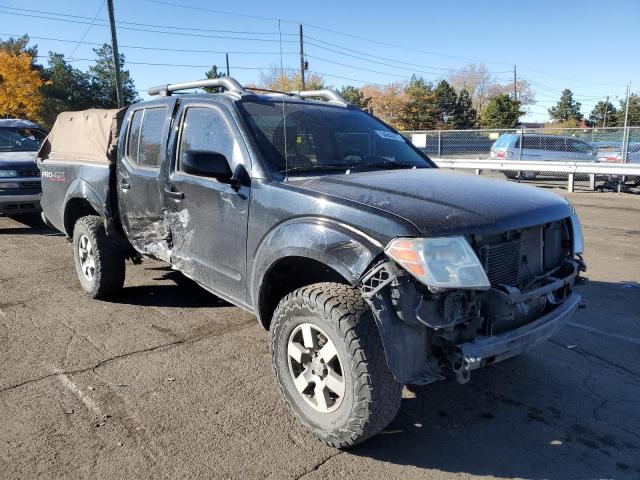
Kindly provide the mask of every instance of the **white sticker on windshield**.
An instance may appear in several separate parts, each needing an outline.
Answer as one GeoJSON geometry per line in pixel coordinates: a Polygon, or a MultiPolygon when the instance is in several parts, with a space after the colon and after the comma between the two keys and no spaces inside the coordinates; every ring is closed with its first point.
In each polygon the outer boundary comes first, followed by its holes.
{"type": "Polygon", "coordinates": [[[393,140],[398,141],[405,142],[405,139],[399,134],[387,131],[377,130],[374,131],[382,138],[389,140],[393,140]]]}

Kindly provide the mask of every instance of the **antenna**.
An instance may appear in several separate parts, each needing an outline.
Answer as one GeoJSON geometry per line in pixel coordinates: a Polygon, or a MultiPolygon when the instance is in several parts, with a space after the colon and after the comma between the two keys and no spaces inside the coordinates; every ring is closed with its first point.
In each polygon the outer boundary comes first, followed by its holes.
{"type": "MultiPolygon", "coordinates": [[[[284,154],[285,158],[285,181],[289,180],[288,179],[288,171],[287,132],[286,124],[285,99],[285,95],[282,95],[282,105],[283,127],[284,154]]],[[[281,20],[278,18],[279,43],[280,53],[280,77],[284,84],[283,50],[282,43],[281,20]]]]}

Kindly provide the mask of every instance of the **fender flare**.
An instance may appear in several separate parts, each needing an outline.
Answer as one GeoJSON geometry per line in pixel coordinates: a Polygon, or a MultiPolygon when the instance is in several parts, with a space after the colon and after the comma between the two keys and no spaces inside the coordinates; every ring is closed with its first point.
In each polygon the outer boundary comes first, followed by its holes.
{"type": "Polygon", "coordinates": [[[310,215],[309,217],[298,217],[279,224],[264,236],[255,252],[253,266],[250,279],[250,295],[254,309],[258,312],[264,278],[279,261],[288,257],[301,257],[315,260],[335,270],[353,286],[357,286],[359,280],[373,262],[384,250],[383,245],[363,232],[349,225],[334,220],[310,215]]]}
{"type": "Polygon", "coordinates": [[[97,193],[90,185],[80,178],[76,178],[68,187],[63,204],[62,219],[66,231],[68,208],[70,202],[76,199],[81,199],[87,201],[92,207],[102,218],[106,225],[107,217],[106,211],[107,207],[105,200],[101,199],[97,193]]]}

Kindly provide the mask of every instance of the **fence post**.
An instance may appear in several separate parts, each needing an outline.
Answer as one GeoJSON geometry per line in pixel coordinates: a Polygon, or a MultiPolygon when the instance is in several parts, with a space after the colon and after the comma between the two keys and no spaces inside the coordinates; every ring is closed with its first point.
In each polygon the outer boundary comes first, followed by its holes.
{"type": "Polygon", "coordinates": [[[590,189],[591,191],[595,191],[595,174],[589,174],[590,185],[590,189]]]}
{"type": "Polygon", "coordinates": [[[572,193],[574,192],[574,173],[569,173],[568,178],[568,190],[571,194],[572,193]]]}
{"type": "Polygon", "coordinates": [[[438,130],[438,157],[441,158],[442,154],[442,134],[441,130],[438,130]]]}
{"type": "Polygon", "coordinates": [[[522,156],[523,140],[523,130],[521,127],[520,132],[519,151],[519,160],[522,160],[522,156]]]}

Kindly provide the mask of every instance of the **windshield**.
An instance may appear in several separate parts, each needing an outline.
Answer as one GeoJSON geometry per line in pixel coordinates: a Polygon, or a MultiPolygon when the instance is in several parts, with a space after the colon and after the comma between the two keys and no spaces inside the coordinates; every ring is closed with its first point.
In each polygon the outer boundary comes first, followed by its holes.
{"type": "Polygon", "coordinates": [[[0,152],[34,152],[38,150],[42,141],[46,136],[46,134],[40,130],[27,128],[0,127],[0,152]]]}
{"type": "Polygon", "coordinates": [[[293,174],[297,172],[311,173],[330,172],[342,173],[354,170],[409,168],[426,168],[432,166],[428,160],[411,146],[406,139],[372,117],[359,110],[313,104],[284,102],[284,120],[283,117],[283,103],[272,99],[241,102],[242,109],[263,154],[280,172],[293,174]]]}

